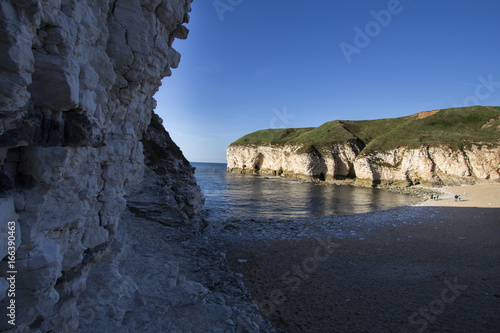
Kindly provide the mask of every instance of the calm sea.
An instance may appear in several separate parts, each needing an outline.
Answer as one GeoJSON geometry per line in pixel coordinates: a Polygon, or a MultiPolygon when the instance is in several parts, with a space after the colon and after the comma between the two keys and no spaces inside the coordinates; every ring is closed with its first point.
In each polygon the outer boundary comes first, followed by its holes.
{"type": "Polygon", "coordinates": [[[339,214],[356,214],[406,205],[416,202],[416,199],[403,195],[386,192],[380,189],[362,188],[351,186],[329,185],[298,181],[283,177],[271,177],[255,175],[226,173],[226,164],[212,163],[191,163],[196,169],[195,176],[206,199],[207,219],[250,218],[278,218],[283,219],[301,217],[321,216],[339,214]]]}

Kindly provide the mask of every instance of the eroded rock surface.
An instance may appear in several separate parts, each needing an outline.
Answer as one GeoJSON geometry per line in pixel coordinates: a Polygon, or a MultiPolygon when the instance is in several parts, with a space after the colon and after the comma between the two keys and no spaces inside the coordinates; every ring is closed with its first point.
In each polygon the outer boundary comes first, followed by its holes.
{"type": "MultiPolygon", "coordinates": [[[[164,237],[164,244],[154,248],[148,242],[147,231],[163,234],[155,229],[125,227],[116,240],[122,214],[127,209],[126,190],[130,195],[129,208],[125,217],[154,224],[157,229],[168,225],[191,237],[202,228],[201,211],[203,199],[195,182],[192,168],[166,133],[145,132],[156,104],[153,98],[164,76],[169,76],[180,60],[180,55],[171,47],[175,38],[186,38],[191,0],[97,0],[93,1],[45,0],[6,0],[0,2],[0,196],[2,232],[7,221],[16,223],[16,305],[15,329],[2,317],[0,330],[59,332],[94,331],[97,327],[120,331],[126,325],[133,331],[139,329],[134,323],[158,320],[153,314],[135,313],[136,308],[158,311],[158,315],[174,316],[184,305],[180,299],[210,314],[221,313],[213,319],[228,318],[227,329],[236,329],[229,321],[236,313],[222,307],[211,313],[205,307],[205,299],[211,297],[207,286],[185,277],[182,258],[175,260],[176,251],[164,260],[160,253],[174,238],[164,237]],[[149,272],[157,274],[151,282],[168,289],[144,289],[143,275],[131,273],[132,263],[147,263],[149,272]],[[102,289],[100,283],[110,283],[113,297],[108,303],[96,296],[102,289]],[[101,319],[95,327],[85,322],[95,304],[101,319]],[[135,241],[152,250],[150,254],[133,255],[135,241]],[[144,151],[153,163],[145,169],[144,151]],[[160,152],[157,160],[147,154],[152,151],[160,152]],[[130,265],[120,264],[126,256],[130,265]],[[128,239],[126,231],[135,232],[128,239]],[[168,309],[160,309],[163,304],[168,304],[168,309]]],[[[161,324],[149,326],[155,331],[171,327],[183,332],[183,323],[163,317],[161,324]]],[[[9,299],[5,294],[5,280],[0,278],[1,308],[5,309],[9,299]]],[[[1,274],[5,277],[7,259],[1,262],[1,274]]],[[[2,237],[1,258],[5,258],[4,241],[2,237]]]]}
{"type": "Polygon", "coordinates": [[[301,152],[302,145],[232,145],[227,148],[228,171],[235,172],[283,175],[303,179],[322,181],[330,181],[350,179],[361,185],[391,184],[401,186],[420,184],[433,185],[444,185],[467,184],[484,181],[500,181],[500,148],[489,145],[473,144],[458,151],[444,146],[429,147],[425,146],[418,149],[410,149],[403,147],[391,150],[366,154],[360,154],[365,146],[361,144],[332,144],[328,150],[324,149],[307,153],[301,152]]]}
{"type": "Polygon", "coordinates": [[[227,166],[228,170],[234,172],[271,174],[276,175],[282,175],[304,179],[327,180],[342,179],[355,177],[354,161],[364,146],[363,142],[358,143],[338,144],[332,145],[328,150],[305,153],[301,152],[302,145],[287,144],[282,146],[276,145],[232,145],[227,148],[227,166]]]}

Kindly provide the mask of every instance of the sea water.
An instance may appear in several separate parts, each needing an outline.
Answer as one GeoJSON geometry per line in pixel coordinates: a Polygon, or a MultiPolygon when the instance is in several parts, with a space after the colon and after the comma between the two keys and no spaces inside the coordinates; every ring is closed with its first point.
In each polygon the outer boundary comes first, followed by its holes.
{"type": "Polygon", "coordinates": [[[196,168],[195,175],[198,183],[206,200],[205,207],[208,219],[266,219],[270,218],[277,219],[302,218],[341,214],[355,214],[396,207],[414,203],[418,200],[404,195],[387,192],[381,189],[355,187],[346,185],[335,185],[298,181],[285,177],[230,173],[226,173],[226,164],[218,163],[191,163],[196,168]]]}

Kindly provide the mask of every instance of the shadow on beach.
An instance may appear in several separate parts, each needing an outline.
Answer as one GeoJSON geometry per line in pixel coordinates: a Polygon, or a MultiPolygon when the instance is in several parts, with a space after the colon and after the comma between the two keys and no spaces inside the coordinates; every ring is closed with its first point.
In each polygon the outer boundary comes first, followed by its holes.
{"type": "MultiPolygon", "coordinates": [[[[251,292],[262,314],[271,320],[274,326],[287,332],[444,332],[497,332],[500,325],[500,273],[498,265],[500,261],[500,208],[424,207],[412,207],[412,215],[397,221],[390,221],[371,230],[363,237],[335,238],[335,234],[326,234],[320,240],[314,237],[291,240],[265,239],[233,243],[226,256],[233,271],[242,274],[246,286],[251,292]]],[[[362,218],[369,224],[371,215],[366,213],[362,218]]],[[[358,222],[358,217],[353,216],[353,224],[358,222]]]]}

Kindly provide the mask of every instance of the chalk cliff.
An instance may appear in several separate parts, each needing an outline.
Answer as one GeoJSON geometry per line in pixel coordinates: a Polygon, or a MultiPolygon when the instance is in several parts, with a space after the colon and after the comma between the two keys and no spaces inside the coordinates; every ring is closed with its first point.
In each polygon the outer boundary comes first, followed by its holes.
{"type": "Polygon", "coordinates": [[[401,148],[359,157],[353,162],[356,175],[358,181],[367,181],[374,184],[383,183],[401,185],[413,185],[417,184],[432,185],[452,185],[472,183],[491,180],[500,181],[500,148],[477,145],[473,145],[458,151],[445,147],[422,147],[418,149],[409,149],[401,148]]]}
{"type": "Polygon", "coordinates": [[[183,260],[196,251],[196,245],[174,246],[177,250],[168,252],[168,243],[177,244],[197,233],[203,225],[201,217],[203,198],[195,182],[192,168],[161,126],[156,116],[151,119],[156,103],[153,97],[165,76],[169,76],[180,60],[180,55],[171,47],[175,38],[186,39],[191,0],[42,0],[2,0],[0,4],[0,257],[0,307],[5,310],[10,302],[15,301],[15,326],[8,323],[6,315],[0,319],[0,330],[53,332],[146,330],[157,331],[192,331],[198,322],[191,319],[193,313],[217,330],[224,331],[246,326],[237,326],[236,317],[254,328],[259,318],[239,283],[223,266],[223,259],[211,250],[199,257],[220,270],[219,279],[227,278],[241,293],[247,316],[239,314],[231,300],[224,301],[224,287],[214,287],[197,270],[196,261],[183,260]],[[9,222],[15,222],[15,264],[9,268],[7,234],[9,222]],[[15,285],[6,281],[12,267],[17,271],[15,285]],[[15,296],[8,296],[5,291],[15,286],[15,296]],[[169,226],[175,228],[176,239],[167,232],[169,226]],[[151,282],[148,289],[141,285],[142,280],[151,282]],[[168,257],[156,258],[164,251],[168,257]],[[142,309],[141,317],[133,309],[142,309]]]}
{"type": "Polygon", "coordinates": [[[332,145],[329,149],[325,149],[321,151],[316,150],[311,152],[301,152],[302,145],[288,144],[282,146],[274,145],[231,145],[227,150],[227,167],[230,172],[255,173],[274,175],[280,175],[292,177],[299,179],[325,181],[323,180],[343,179],[355,177],[354,162],[357,156],[364,146],[353,143],[354,144],[344,144],[332,145]]]}
{"type": "Polygon", "coordinates": [[[401,118],[359,122],[338,121],[325,124],[317,128],[306,129],[264,130],[247,135],[230,145],[227,150],[228,172],[258,173],[289,176],[301,179],[321,181],[350,180],[359,185],[391,184],[401,186],[420,184],[432,185],[469,183],[479,181],[500,180],[500,107],[475,107],[461,109],[437,110],[401,118]]]}
{"type": "Polygon", "coordinates": [[[96,263],[88,275],[85,289],[77,299],[77,307],[79,315],[79,327],[82,332],[136,332],[140,331],[157,332],[274,332],[269,322],[262,319],[255,304],[239,278],[229,270],[224,253],[199,231],[205,226],[201,215],[204,199],[193,176],[194,170],[162,126],[160,118],[153,113],[151,122],[141,141],[144,145],[145,165],[143,182],[127,187],[125,197],[127,206],[106,255],[96,263]]]}

